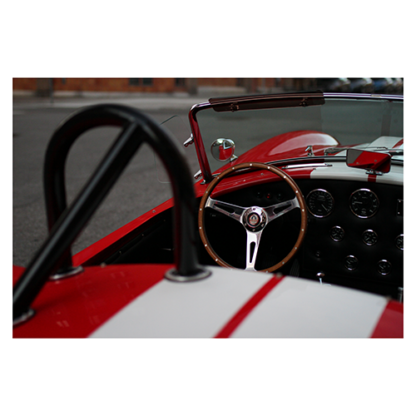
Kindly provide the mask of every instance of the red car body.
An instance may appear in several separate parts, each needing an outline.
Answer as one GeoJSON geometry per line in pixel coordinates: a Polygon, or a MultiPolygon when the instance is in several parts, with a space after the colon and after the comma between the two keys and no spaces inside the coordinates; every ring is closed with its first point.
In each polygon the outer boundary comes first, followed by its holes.
{"type": "MultiPolygon", "coordinates": [[[[308,223],[303,243],[288,265],[267,273],[217,267],[215,258],[208,257],[199,238],[190,237],[191,245],[198,253],[199,277],[186,276],[178,280],[174,270],[180,270],[178,256],[186,258],[188,246],[182,245],[182,252],[178,255],[176,243],[187,230],[176,231],[171,260],[146,262],[146,257],[135,264],[126,247],[130,245],[158,252],[157,238],[151,238],[151,227],[157,227],[164,221],[171,227],[179,225],[171,217],[179,198],[175,196],[71,257],[71,273],[49,279],[66,262],[68,246],[61,248],[62,255],[48,267],[51,273],[33,272],[34,278],[21,267],[13,266],[13,279],[16,305],[24,295],[30,299],[15,311],[13,336],[27,338],[138,337],[152,338],[165,337],[224,338],[228,337],[257,338],[279,337],[292,338],[306,337],[349,338],[373,337],[403,338],[403,301],[400,295],[394,296],[403,286],[403,250],[383,242],[382,225],[377,229],[380,254],[378,273],[361,279],[367,272],[366,264],[358,270],[340,264],[346,253],[360,253],[358,262],[375,248],[357,238],[346,248],[347,236],[338,242],[322,232],[321,223],[328,232],[339,224],[350,224],[356,235],[391,216],[395,231],[403,227],[402,212],[390,212],[402,200],[403,178],[403,162],[393,163],[388,171],[380,172],[378,163],[367,159],[377,154],[388,155],[388,169],[391,155],[403,149],[403,137],[391,136],[377,137],[376,151],[364,152],[356,162],[358,169],[347,166],[345,153],[359,143],[343,145],[333,135],[312,129],[303,129],[280,133],[258,144],[235,159],[227,161],[212,174],[206,148],[197,119],[198,113],[206,108],[221,109],[228,105],[231,112],[280,107],[283,101],[288,107],[302,106],[308,100],[329,100],[336,97],[351,100],[374,100],[371,96],[326,95],[319,93],[276,96],[243,97],[216,100],[192,107],[189,117],[203,178],[193,185],[194,195],[190,198],[199,203],[212,183],[223,173],[243,165],[244,169],[237,174],[229,174],[221,180],[212,192],[214,198],[232,198],[237,194],[241,201],[253,189],[265,200],[275,198],[284,180],[266,169],[271,165],[288,174],[299,185],[308,209],[308,223]],[[331,215],[313,214],[309,194],[318,189],[321,182],[339,190],[348,183],[348,199],[351,188],[376,193],[380,202],[376,213],[361,218],[344,207],[336,222],[329,221],[342,206],[340,197],[328,208],[321,202],[323,208],[331,210],[331,215]],[[26,287],[35,277],[40,282],[33,297],[26,287]],[[140,241],[140,235],[149,232],[149,249],[140,241]],[[250,169],[251,162],[264,164],[266,170],[250,169]],[[295,261],[300,263],[300,275],[292,276],[295,261]],[[389,205],[389,214],[383,210],[390,195],[395,203],[389,205]],[[387,278],[379,272],[394,267],[387,278]],[[386,260],[383,256],[389,250],[394,253],[386,260]],[[269,195],[262,190],[273,184],[269,195]],[[377,148],[382,140],[384,149],[377,148]]],[[[63,221],[65,206],[55,210],[61,214],[50,222],[50,240],[63,221]]],[[[288,237],[286,231],[272,237],[285,246],[288,237]]],[[[384,103],[401,102],[402,97],[380,97],[384,103]]],[[[33,270],[42,260],[42,251],[27,268],[33,270]]],[[[226,239],[227,230],[218,230],[214,240],[226,239]]],[[[255,234],[244,225],[248,235],[255,234]]],[[[65,133],[71,126],[64,126],[65,133]]],[[[256,248],[263,248],[258,241],[256,248]]],[[[266,204],[259,205],[261,211],[266,204]]]]}

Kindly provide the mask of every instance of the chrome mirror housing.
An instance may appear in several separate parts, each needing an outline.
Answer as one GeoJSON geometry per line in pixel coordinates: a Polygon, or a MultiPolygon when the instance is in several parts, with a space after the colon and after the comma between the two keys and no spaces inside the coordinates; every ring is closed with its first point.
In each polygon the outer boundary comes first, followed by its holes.
{"type": "Polygon", "coordinates": [[[231,139],[219,138],[214,141],[211,145],[211,153],[214,158],[218,161],[224,162],[225,161],[233,160],[237,158],[234,154],[235,148],[235,143],[231,139]]]}
{"type": "Polygon", "coordinates": [[[364,169],[376,174],[379,173],[387,173],[390,171],[391,161],[391,156],[389,153],[379,152],[366,151],[357,149],[347,149],[347,160],[346,162],[349,167],[364,169]]]}

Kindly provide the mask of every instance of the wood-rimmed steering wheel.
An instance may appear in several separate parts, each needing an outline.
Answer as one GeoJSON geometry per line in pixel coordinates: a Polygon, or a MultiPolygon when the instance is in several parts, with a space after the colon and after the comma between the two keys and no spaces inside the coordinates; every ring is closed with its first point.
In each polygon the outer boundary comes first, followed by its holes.
{"type": "Polygon", "coordinates": [[[205,248],[214,261],[221,266],[229,268],[234,268],[218,256],[212,247],[207,237],[204,218],[206,208],[211,208],[241,223],[245,229],[247,235],[246,252],[246,266],[245,270],[251,270],[255,271],[255,264],[263,230],[270,222],[294,209],[300,209],[301,222],[299,233],[297,240],[289,253],[278,263],[266,269],[259,270],[263,272],[271,272],[276,270],[287,264],[296,253],[303,241],[306,233],[307,223],[307,212],[305,200],[300,189],[293,179],[286,173],[280,169],[273,166],[260,163],[253,162],[251,163],[243,163],[229,168],[213,179],[202,197],[199,208],[198,219],[198,226],[201,239],[205,248]],[[210,197],[213,191],[220,181],[230,175],[242,170],[248,169],[264,170],[272,172],[284,180],[292,189],[295,194],[295,198],[266,207],[253,206],[247,207],[243,207],[214,199],[210,197]]]}

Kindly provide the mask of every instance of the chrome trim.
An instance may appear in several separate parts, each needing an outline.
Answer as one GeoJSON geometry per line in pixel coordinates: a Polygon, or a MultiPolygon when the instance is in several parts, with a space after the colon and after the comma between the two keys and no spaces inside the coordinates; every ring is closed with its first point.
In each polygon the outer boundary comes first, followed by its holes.
{"type": "Polygon", "coordinates": [[[247,231],[252,233],[256,233],[264,229],[264,227],[268,224],[270,220],[268,214],[266,213],[266,209],[255,206],[245,209],[241,217],[240,221],[247,231]],[[254,220],[252,224],[250,220],[252,218],[254,220]]]}
{"type": "Polygon", "coordinates": [[[365,219],[373,217],[378,211],[380,204],[380,202],[378,196],[371,190],[367,188],[362,188],[358,189],[351,194],[349,198],[349,206],[352,213],[359,218],[361,218],[365,219]],[[351,199],[354,194],[361,191],[365,191],[370,193],[374,195],[377,201],[377,207],[375,211],[371,215],[363,216],[359,215],[356,213],[354,211],[352,207],[351,199]]]}
{"type": "Polygon", "coordinates": [[[371,229],[366,229],[362,234],[362,240],[367,246],[371,246],[375,245],[378,241],[378,236],[376,232],[375,231],[371,229]],[[366,234],[367,233],[372,234],[376,237],[376,241],[373,243],[369,243],[364,240],[364,234],[366,234]]]}
{"type": "Polygon", "coordinates": [[[242,220],[244,213],[250,209],[250,208],[243,207],[233,204],[214,199],[208,197],[205,204],[205,208],[210,208],[223,214],[238,221],[244,225],[242,220]]]}
{"type": "MultiPolygon", "coordinates": [[[[204,185],[208,183],[210,183],[205,180],[204,178],[203,181],[201,181],[200,185],[204,185]]],[[[215,178],[215,177],[219,176],[219,174],[213,174],[212,176],[214,180],[215,178]]],[[[198,177],[198,180],[201,176],[202,178],[202,174],[201,173],[198,177]]]]}
{"type": "Polygon", "coordinates": [[[313,194],[315,192],[322,192],[327,194],[331,197],[332,203],[334,206],[335,201],[331,193],[328,191],[322,188],[318,188],[309,192],[309,193],[306,198],[307,207],[310,213],[315,217],[320,218],[324,218],[328,216],[332,213],[333,209],[333,206],[332,207],[329,212],[325,215],[320,215],[313,213],[309,205],[309,201],[308,201],[312,193],[313,194]]]}
{"type": "Polygon", "coordinates": [[[333,154],[340,153],[349,149],[350,148],[344,147],[339,147],[337,148],[326,148],[324,151],[324,155],[327,156],[329,154],[333,154]]]}
{"type": "Polygon", "coordinates": [[[292,163],[297,163],[306,165],[310,166],[314,164],[313,160],[317,160],[320,162],[315,162],[317,165],[324,164],[328,162],[341,162],[346,161],[346,155],[342,156],[316,156],[313,158],[309,157],[305,157],[291,158],[267,162],[264,164],[270,165],[274,165],[278,167],[283,168],[280,166],[284,165],[288,166],[292,163]]]}
{"type": "Polygon", "coordinates": [[[324,285],[331,286],[331,284],[327,283],[324,282],[323,279],[325,277],[325,273],[321,272],[317,272],[315,277],[319,279],[319,283],[320,285],[324,285]]]}
{"type": "Polygon", "coordinates": [[[13,320],[13,327],[21,324],[25,322],[35,315],[35,311],[31,309],[29,309],[28,312],[25,313],[19,317],[13,320]]]}
{"type": "Polygon", "coordinates": [[[380,176],[384,175],[384,173],[379,171],[375,171],[375,170],[370,169],[365,171],[365,174],[369,175],[373,175],[380,176]]]}
{"type": "Polygon", "coordinates": [[[194,139],[192,133],[190,136],[183,144],[184,147],[188,147],[190,145],[194,143],[194,139]]]}
{"type": "Polygon", "coordinates": [[[392,95],[384,94],[362,93],[348,93],[328,92],[324,92],[323,94],[324,98],[339,98],[362,99],[380,99],[398,101],[403,101],[403,95],[392,95]]]}
{"type": "Polygon", "coordinates": [[[210,276],[211,276],[212,272],[206,269],[199,272],[193,275],[189,276],[185,276],[179,275],[176,269],[171,269],[167,271],[166,272],[164,278],[171,281],[176,282],[190,282],[199,280],[204,279],[210,276]]]}
{"type": "Polygon", "coordinates": [[[268,218],[268,222],[270,222],[296,208],[300,208],[299,202],[296,196],[293,199],[284,201],[267,207],[262,208],[264,209],[264,210],[267,214],[268,218]],[[275,214],[275,210],[283,207],[284,208],[283,210],[275,214]]]}
{"type": "Polygon", "coordinates": [[[211,105],[210,103],[205,101],[206,102],[197,103],[191,106],[190,111],[191,112],[196,109],[200,110],[201,109],[205,107],[211,107],[211,105]]]}
{"type": "Polygon", "coordinates": [[[58,273],[50,276],[48,280],[55,281],[66,278],[71,277],[78,274],[83,272],[84,270],[81,265],[76,267],[73,267],[67,271],[66,271],[63,273],[58,273]]]}
{"type": "Polygon", "coordinates": [[[383,153],[389,153],[391,149],[386,148],[388,147],[382,146],[370,146],[363,148],[359,147],[364,145],[366,144],[361,144],[363,145],[359,145],[356,147],[334,147],[326,148],[324,151],[324,155],[333,154],[339,153],[343,151],[347,151],[351,149],[355,149],[367,151],[371,150],[377,152],[377,151],[383,153]]]}
{"type": "Polygon", "coordinates": [[[307,153],[308,157],[313,157],[315,156],[313,151],[313,147],[314,146],[310,145],[306,147],[305,152],[309,152],[307,153]]]}
{"type": "Polygon", "coordinates": [[[258,231],[251,231],[246,228],[247,241],[246,242],[246,266],[245,270],[250,271],[257,271],[255,268],[255,264],[257,259],[258,249],[260,244],[263,228],[258,231]],[[251,257],[251,245],[254,244],[253,253],[251,257]]]}
{"type": "Polygon", "coordinates": [[[312,163],[308,164],[290,165],[288,165],[280,168],[283,170],[290,169],[309,168],[327,167],[331,167],[333,166],[332,164],[322,163],[312,163]]]}

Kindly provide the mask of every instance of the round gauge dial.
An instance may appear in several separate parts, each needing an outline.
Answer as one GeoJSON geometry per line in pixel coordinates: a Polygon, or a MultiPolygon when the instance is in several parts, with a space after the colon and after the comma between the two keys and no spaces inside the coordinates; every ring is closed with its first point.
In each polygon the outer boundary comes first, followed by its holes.
{"type": "Polygon", "coordinates": [[[350,198],[350,209],[357,217],[362,218],[368,218],[373,216],[377,211],[379,207],[379,202],[378,198],[375,193],[367,189],[361,189],[354,191],[350,198]]]}
{"type": "Polygon", "coordinates": [[[330,234],[331,238],[335,241],[341,241],[344,237],[345,236],[345,232],[343,228],[339,226],[335,226],[331,228],[330,234]]]}
{"type": "Polygon", "coordinates": [[[312,215],[316,217],[322,218],[328,216],[332,212],[334,205],[334,200],[331,194],[327,191],[323,189],[315,189],[309,193],[306,199],[307,204],[308,208],[312,215]]]}
{"type": "Polygon", "coordinates": [[[378,268],[378,272],[382,275],[387,275],[391,272],[392,268],[392,266],[390,262],[384,259],[379,261],[377,266],[378,268]]]}
{"type": "Polygon", "coordinates": [[[369,246],[371,246],[377,243],[378,239],[378,237],[376,233],[372,230],[368,229],[369,230],[364,231],[362,235],[362,239],[365,244],[369,246]]]}
{"type": "Polygon", "coordinates": [[[355,256],[351,255],[350,255],[345,258],[345,267],[349,270],[355,270],[358,266],[358,260],[355,256]]]}
{"type": "Polygon", "coordinates": [[[395,243],[397,248],[401,250],[404,250],[404,242],[403,238],[404,238],[403,234],[400,234],[400,235],[396,237],[395,243]]]}

